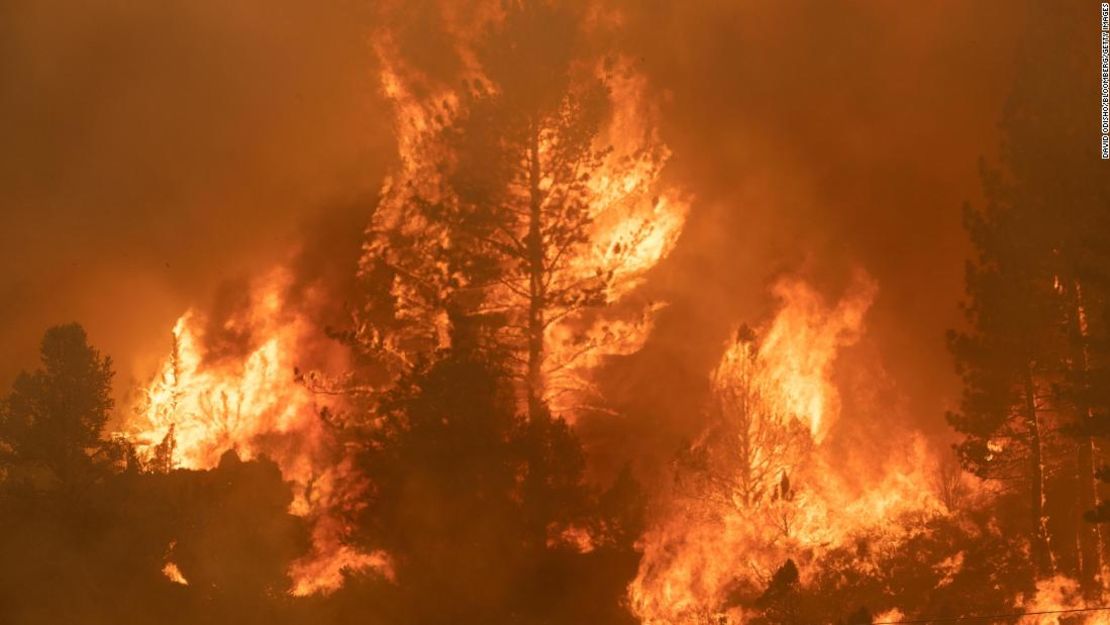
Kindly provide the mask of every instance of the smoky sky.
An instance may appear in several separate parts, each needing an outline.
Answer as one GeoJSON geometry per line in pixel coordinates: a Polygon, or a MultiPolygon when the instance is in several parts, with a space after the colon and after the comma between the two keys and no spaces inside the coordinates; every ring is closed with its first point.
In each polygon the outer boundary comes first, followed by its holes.
{"type": "MultiPolygon", "coordinates": [[[[447,76],[459,69],[442,16],[458,20],[462,10],[424,1],[392,14],[369,2],[130,2],[115,0],[50,3],[15,0],[0,4],[0,345],[0,384],[34,361],[37,339],[47,326],[75,319],[86,326],[94,343],[114,357],[124,386],[167,349],[172,321],[188,306],[206,306],[220,286],[287,259],[291,248],[304,243],[303,267],[330,273],[353,261],[372,198],[395,156],[390,113],[378,90],[372,43],[385,15],[400,15],[402,49],[427,71],[447,76]],[[319,260],[334,248],[334,263],[319,260]]],[[[999,120],[1030,13],[1022,3],[1004,1],[901,3],[880,1],[746,2],[630,1],[606,5],[619,15],[595,41],[634,60],[661,112],[662,136],[674,152],[665,177],[693,197],[693,210],[675,253],[652,273],[646,294],[671,302],[645,352],[614,367],[607,384],[632,398],[631,409],[646,413],[643,439],[684,435],[681,419],[734,322],[759,322],[769,310],[767,288],[779,274],[801,274],[834,299],[858,267],[875,277],[880,291],[868,322],[877,351],[919,427],[939,433],[958,391],[942,335],[959,321],[964,261],[970,252],[959,221],[963,202],[979,203],[978,160],[997,153],[999,120]]],[[[596,422],[585,426],[598,441],[626,430],[596,422]]]]}
{"type": "Polygon", "coordinates": [[[599,436],[630,443],[596,445],[601,450],[622,450],[624,461],[673,450],[666,442],[696,435],[700,422],[688,399],[701,393],[732,323],[761,321],[769,312],[768,287],[780,274],[802,275],[834,302],[858,267],[878,281],[879,293],[868,317],[868,336],[913,426],[942,437],[946,432],[944,412],[954,407],[959,391],[944,339],[945,330],[960,325],[965,263],[971,252],[961,224],[963,203],[981,204],[979,160],[995,158],[999,122],[1031,11],[1017,3],[974,2],[908,3],[867,2],[705,3],[649,3],[639,4],[620,34],[622,47],[636,55],[663,102],[664,137],[674,151],[669,174],[699,197],[680,243],[655,285],[661,299],[674,302],[647,350],[615,374],[614,387],[627,391],[630,412],[644,423],[631,438],[623,426],[604,419],[594,425],[599,436]]]}
{"type": "Polygon", "coordinates": [[[114,357],[122,380],[141,374],[153,356],[166,350],[173,321],[189,305],[204,305],[215,287],[275,264],[310,224],[337,221],[336,211],[350,211],[351,228],[359,230],[364,210],[353,200],[376,189],[392,150],[386,111],[378,98],[369,39],[368,9],[352,4],[233,2],[229,3],[93,1],[57,4],[17,0],[0,6],[0,185],[0,342],[6,349],[0,380],[6,385],[15,369],[33,364],[38,336],[49,325],[75,319],[86,325],[94,342],[114,357]]]}

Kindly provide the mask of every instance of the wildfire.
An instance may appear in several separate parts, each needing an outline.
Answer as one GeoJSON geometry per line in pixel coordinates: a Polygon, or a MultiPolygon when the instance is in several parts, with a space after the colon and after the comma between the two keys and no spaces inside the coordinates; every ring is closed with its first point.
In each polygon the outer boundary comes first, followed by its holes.
{"type": "MultiPolygon", "coordinates": [[[[658,112],[647,99],[645,81],[625,59],[588,70],[604,85],[612,108],[592,147],[605,155],[588,178],[585,193],[589,224],[584,244],[563,249],[547,263],[566,267],[551,279],[564,284],[589,284],[600,279],[606,284],[599,302],[606,306],[554,311],[555,321],[544,328],[544,399],[568,419],[590,399],[590,371],[609,355],[628,354],[643,345],[659,306],[649,303],[629,306],[628,300],[650,270],[669,255],[681,234],[689,208],[689,198],[663,181],[663,170],[671,154],[657,134],[658,112]]],[[[444,262],[428,263],[426,255],[409,259],[410,248],[430,241],[438,250],[450,250],[458,244],[450,229],[430,221],[422,211],[428,205],[456,206],[459,201],[444,178],[445,163],[453,162],[449,144],[442,139],[443,130],[466,113],[466,97],[410,69],[387,42],[377,48],[383,64],[382,91],[393,102],[400,163],[382,189],[382,200],[371,219],[360,274],[371,278],[385,265],[395,276],[389,286],[388,305],[377,304],[368,316],[385,314],[395,326],[391,336],[384,336],[371,327],[364,330],[364,342],[373,345],[385,360],[404,370],[419,354],[448,345],[449,325],[444,306],[453,290],[467,291],[469,298],[482,301],[481,309],[504,312],[520,291],[508,285],[474,285],[444,262]]],[[[495,93],[498,87],[476,65],[469,68],[466,83],[484,92],[495,93]]],[[[540,160],[547,159],[554,146],[546,135],[539,145],[540,160]]],[[[543,177],[538,187],[549,194],[552,177],[543,177]]],[[[513,232],[507,237],[510,244],[524,239],[524,232],[513,232]]]]}
{"type": "Polygon", "coordinates": [[[804,422],[816,443],[822,440],[840,411],[839,389],[829,381],[838,350],[856,342],[861,334],[864,316],[875,295],[875,284],[865,277],[857,276],[857,281],[851,292],[832,309],[827,308],[819,295],[803,282],[786,280],[778,282],[772,293],[782,304],[782,308],[769,329],[760,347],[759,361],[764,364],[762,383],[766,391],[785,413],[804,422]]]}
{"type": "Polygon", "coordinates": [[[931,488],[929,448],[919,436],[904,437],[906,449],[892,450],[886,459],[865,464],[831,451],[828,442],[841,409],[840,390],[832,377],[840,352],[862,336],[864,316],[876,292],[873,282],[859,275],[845,297],[831,307],[815,291],[801,280],[781,280],[772,290],[781,305],[773,320],[760,330],[741,329],[712,375],[713,391],[708,429],[686,454],[696,469],[677,481],[661,516],[640,542],[644,552],[638,576],[629,587],[631,605],[644,623],[691,623],[711,617],[715,622],[744,622],[746,610],[738,596],[764,586],[776,568],[790,557],[802,565],[802,583],[807,579],[805,565],[823,553],[866,535],[881,542],[903,540],[898,533],[882,529],[892,520],[908,514],[942,515],[946,511],[931,488]]]}
{"type": "Polygon", "coordinates": [[[600,267],[612,269],[617,275],[607,299],[614,302],[641,283],[645,273],[670,253],[682,231],[689,208],[689,200],[676,189],[662,184],[661,177],[663,168],[670,157],[670,151],[659,137],[655,121],[659,116],[647,97],[645,80],[624,61],[610,71],[598,70],[611,92],[615,108],[602,140],[613,148],[597,176],[590,180],[592,218],[591,249],[577,260],[578,270],[587,273],[600,267]]]}
{"type": "MultiPolygon", "coordinates": [[[[244,461],[264,455],[274,461],[295,490],[290,512],[308,519],[312,525],[312,551],[290,568],[294,594],[333,590],[342,583],[342,570],[388,569],[384,555],[359,553],[341,543],[346,531],[336,513],[353,502],[365,483],[351,469],[325,419],[326,409],[336,409],[336,402],[324,400],[297,378],[298,362],[319,331],[284,304],[283,295],[291,277],[279,269],[257,282],[242,308],[215,326],[195,311],[187,311],[173,327],[173,349],[137,402],[128,435],[152,469],[164,471],[175,469],[207,470],[216,467],[223,452],[234,449],[244,461]],[[222,353],[213,346],[224,332],[236,337],[235,348],[222,353]]],[[[176,581],[167,564],[166,575],[176,581]]]]}
{"type": "Polygon", "coordinates": [[[1030,614],[1019,619],[1023,625],[1062,625],[1066,623],[1080,623],[1084,625],[1110,625],[1110,610],[1085,610],[1105,606],[1102,602],[1092,603],[1084,600],[1082,591],[1076,581],[1065,576],[1058,575],[1050,578],[1038,580],[1035,592],[1030,596],[1019,595],[1015,600],[1015,612],[1030,614]]]}
{"type": "MultiPolygon", "coordinates": [[[[213,468],[229,448],[246,460],[264,455],[275,461],[295,490],[291,512],[310,521],[313,551],[290,568],[293,595],[330,591],[341,584],[343,570],[373,569],[390,576],[389,558],[383,553],[359,553],[343,543],[347,532],[337,512],[355,507],[370,478],[356,474],[325,419],[325,412],[342,408],[342,397],[322,397],[297,377],[307,353],[324,350],[340,369],[346,368],[345,355],[337,346],[321,348],[320,329],[283,299],[291,277],[280,269],[254,282],[245,305],[227,318],[213,320],[195,309],[184,313],[173,328],[173,348],[138,401],[127,432],[149,464],[159,470],[213,468]],[[216,349],[223,335],[234,337],[229,349],[216,349]]],[[[402,256],[419,248],[417,242],[432,241],[446,250],[453,244],[450,233],[412,210],[414,195],[427,202],[451,202],[439,164],[451,154],[439,134],[462,114],[465,100],[456,88],[439,84],[405,61],[389,33],[380,33],[374,48],[381,64],[380,88],[394,106],[398,163],[383,185],[380,204],[370,218],[360,273],[373,280],[372,261],[384,259],[394,268],[404,268],[387,284],[389,324],[377,324],[382,310],[370,309],[357,329],[364,350],[381,356],[377,363],[387,372],[384,389],[419,358],[449,344],[449,319],[443,306],[445,289],[458,287],[459,279],[444,262],[407,264],[402,256]]],[[[606,155],[588,186],[590,225],[586,243],[567,262],[570,282],[609,275],[603,304],[622,302],[641,284],[647,272],[671,252],[683,227],[689,200],[663,183],[660,176],[670,154],[655,132],[657,113],[647,101],[644,82],[625,61],[594,69],[611,94],[612,113],[595,143],[606,155]]],[[[645,303],[602,312],[574,311],[544,330],[546,398],[556,411],[570,416],[589,400],[589,372],[609,355],[635,352],[650,331],[657,304],[645,303]]],[[[460,55],[466,60],[468,83],[494,89],[460,35],[460,55]]],[[[487,295],[496,305],[497,293],[487,295]]]]}

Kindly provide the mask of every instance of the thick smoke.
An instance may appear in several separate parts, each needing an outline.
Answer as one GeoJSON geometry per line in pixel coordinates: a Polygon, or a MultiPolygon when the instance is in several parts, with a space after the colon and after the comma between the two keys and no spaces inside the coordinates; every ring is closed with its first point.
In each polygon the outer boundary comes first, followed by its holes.
{"type": "MultiPolygon", "coordinates": [[[[390,117],[378,94],[372,36],[388,26],[407,60],[437,82],[452,83],[467,66],[457,41],[489,16],[489,10],[428,1],[385,7],[370,3],[139,3],[103,1],[66,6],[17,1],[0,7],[0,131],[7,147],[0,159],[0,340],[7,349],[0,384],[32,360],[36,337],[50,324],[75,317],[87,325],[94,341],[116,357],[124,386],[167,350],[171,322],[185,307],[211,302],[213,285],[228,284],[294,254],[299,286],[323,279],[344,299],[371,199],[393,155],[390,117]]],[[[877,2],[724,3],[618,2],[581,13],[592,23],[590,45],[615,49],[637,60],[663,112],[663,136],[674,153],[666,175],[697,198],[677,250],[651,277],[645,295],[670,304],[645,352],[610,366],[605,383],[623,402],[629,417],[580,424],[594,459],[603,467],[670,454],[676,441],[698,430],[695,407],[731,326],[769,314],[768,288],[781,274],[800,274],[835,300],[859,267],[874,277],[880,290],[869,319],[869,333],[916,426],[943,433],[942,412],[956,393],[941,335],[958,322],[965,240],[959,222],[961,203],[978,200],[977,160],[997,144],[996,127],[1026,16],[1022,6],[1000,1],[930,5],[877,2]]]]}

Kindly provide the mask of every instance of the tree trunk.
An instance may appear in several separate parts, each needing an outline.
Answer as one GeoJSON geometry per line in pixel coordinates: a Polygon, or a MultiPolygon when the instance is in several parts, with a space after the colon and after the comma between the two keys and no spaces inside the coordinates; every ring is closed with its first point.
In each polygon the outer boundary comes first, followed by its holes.
{"type": "Polygon", "coordinates": [[[527,359],[526,388],[529,418],[535,418],[542,408],[543,396],[543,371],[544,315],[546,304],[544,278],[544,253],[542,237],[542,199],[540,183],[539,124],[533,121],[530,131],[530,141],[528,153],[530,209],[526,244],[529,291],[527,339],[528,355],[527,359]]]}
{"type": "Polygon", "coordinates": [[[741,459],[740,473],[739,477],[742,489],[742,502],[745,508],[753,504],[753,454],[751,437],[752,433],[752,425],[746,393],[746,388],[740,395],[738,408],[737,423],[739,431],[739,455],[741,459]]]}
{"type": "Polygon", "coordinates": [[[1027,366],[1024,372],[1024,390],[1025,416],[1029,430],[1031,499],[1031,538],[1033,559],[1040,575],[1051,575],[1054,567],[1050,546],[1044,509],[1044,488],[1045,476],[1043,452],[1043,439],[1035,402],[1035,388],[1032,373],[1027,366]]]}
{"type": "Polygon", "coordinates": [[[1083,390],[1087,382],[1089,367],[1089,356],[1086,345],[1087,329],[1081,287],[1075,282],[1074,287],[1075,299],[1070,320],[1075,349],[1071,358],[1080,392],[1076,393],[1074,406],[1079,427],[1080,438],[1077,447],[1077,485],[1079,516],[1077,520],[1077,547],[1079,559],[1079,580],[1086,596],[1096,596],[1099,591],[1099,578],[1101,570],[1101,539],[1099,525],[1084,521],[1082,514],[1097,507],[1098,501],[1094,455],[1094,444],[1089,425],[1094,415],[1083,390]]]}
{"type": "Polygon", "coordinates": [[[1099,594],[1099,579],[1101,567],[1101,539],[1098,525],[1084,520],[1082,516],[1084,512],[1094,510],[1098,504],[1094,459],[1094,445],[1090,436],[1084,435],[1077,447],[1077,464],[1079,512],[1077,522],[1077,540],[1080,562],[1080,583],[1086,595],[1095,596],[1099,594]]]}

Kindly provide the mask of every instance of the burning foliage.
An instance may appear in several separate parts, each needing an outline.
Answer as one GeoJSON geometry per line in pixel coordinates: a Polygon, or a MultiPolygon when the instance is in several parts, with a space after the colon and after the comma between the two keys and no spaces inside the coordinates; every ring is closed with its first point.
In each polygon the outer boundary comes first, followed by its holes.
{"type": "MultiPolygon", "coordinates": [[[[1003,123],[1009,139],[998,169],[984,176],[985,207],[967,210],[967,228],[976,253],[967,273],[966,325],[948,337],[964,393],[949,419],[956,444],[913,426],[869,322],[886,291],[866,265],[829,278],[805,262],[771,271],[764,312],[736,320],[704,370],[680,371],[673,361],[651,368],[656,382],[681,373],[701,383],[680,399],[685,440],[667,440],[667,463],[640,459],[608,472],[594,458],[609,452],[579,424],[606,421],[624,433],[641,417],[618,384],[620,367],[644,363],[669,306],[652,281],[677,251],[698,195],[677,182],[663,129],[665,93],[619,43],[629,16],[611,6],[523,1],[459,6],[450,3],[384,4],[371,48],[382,98],[392,109],[396,159],[339,271],[303,258],[329,254],[327,242],[251,278],[227,283],[210,307],[192,307],[176,321],[163,361],[127,404],[112,412],[112,364],[75,324],[50,329],[42,340],[42,368],[20,376],[0,406],[0,548],[18,565],[0,570],[0,618],[3,622],[550,623],[769,625],[897,623],[987,617],[1033,623],[1107,621],[1102,450],[1110,429],[1110,267],[1105,182],[1057,138],[1079,136],[1080,117],[1041,117],[1059,74],[1026,67],[1003,123]],[[1084,174],[1061,182],[1045,175],[1053,158],[1084,174]],[[432,55],[414,39],[434,40],[445,52],[432,55]],[[1065,218],[1056,217],[1060,192],[1069,198],[1065,218]]],[[[1054,62],[1078,62],[1069,47],[1054,62]]]]}

